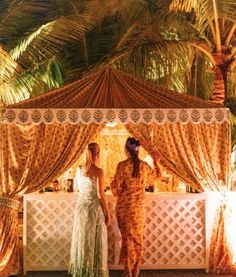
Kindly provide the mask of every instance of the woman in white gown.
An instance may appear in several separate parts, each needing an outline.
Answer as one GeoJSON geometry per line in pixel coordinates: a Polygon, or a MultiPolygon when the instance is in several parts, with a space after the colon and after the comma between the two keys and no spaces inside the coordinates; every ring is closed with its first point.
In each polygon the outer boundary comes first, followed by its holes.
{"type": "Polygon", "coordinates": [[[109,275],[107,260],[108,249],[107,242],[107,229],[106,225],[108,225],[110,221],[110,215],[104,194],[104,173],[102,169],[98,167],[99,154],[100,150],[98,143],[90,143],[87,150],[86,163],[83,169],[77,172],[76,180],[79,190],[79,196],[76,204],[73,229],[71,248],[71,253],[69,265],[69,272],[74,277],[108,277],[109,275]]]}

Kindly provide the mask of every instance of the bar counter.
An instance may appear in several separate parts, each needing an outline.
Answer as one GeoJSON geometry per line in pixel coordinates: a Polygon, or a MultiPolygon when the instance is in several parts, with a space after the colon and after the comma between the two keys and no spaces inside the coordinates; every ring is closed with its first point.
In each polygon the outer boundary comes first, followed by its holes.
{"type": "MultiPolygon", "coordinates": [[[[142,266],[142,269],[204,269],[208,272],[208,264],[210,217],[208,210],[208,198],[206,194],[179,193],[146,193],[146,220],[144,233],[145,249],[142,266]]],[[[23,246],[24,270],[24,275],[28,271],[44,271],[67,270],[70,252],[72,227],[73,223],[74,209],[78,193],[51,192],[43,193],[25,194],[24,199],[23,246]]],[[[113,216],[112,224],[108,227],[109,259],[109,269],[119,269],[123,267],[118,264],[118,262],[121,239],[114,212],[116,202],[114,197],[108,192],[107,197],[109,207],[113,216]]]]}

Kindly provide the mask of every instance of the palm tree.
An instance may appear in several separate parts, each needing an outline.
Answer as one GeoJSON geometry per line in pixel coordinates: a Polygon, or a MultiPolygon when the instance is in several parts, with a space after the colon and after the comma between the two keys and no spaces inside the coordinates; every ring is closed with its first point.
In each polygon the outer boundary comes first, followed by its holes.
{"type": "Polygon", "coordinates": [[[191,15],[191,22],[196,31],[202,39],[201,41],[192,41],[192,46],[198,50],[199,55],[205,55],[209,60],[213,67],[214,75],[215,75],[213,93],[211,99],[213,102],[220,103],[224,103],[230,95],[228,88],[229,81],[229,76],[231,75],[231,79],[235,84],[235,78],[232,78],[235,74],[236,58],[235,60],[236,50],[236,40],[235,36],[236,30],[236,4],[234,1],[224,0],[172,0],[170,6],[170,11],[182,12],[191,15]]]}
{"type": "Polygon", "coordinates": [[[222,103],[233,93],[235,78],[235,55],[236,4],[229,0],[217,1],[208,0],[194,1],[180,0],[161,1],[147,0],[121,1],[113,0],[101,2],[97,0],[88,1],[89,4],[84,6],[86,13],[92,18],[94,23],[85,35],[81,46],[80,57],[86,57],[83,61],[84,67],[80,68],[82,72],[89,66],[95,66],[102,62],[114,65],[129,73],[154,80],[158,83],[180,91],[187,91],[192,94],[207,99],[211,97],[212,102],[222,103]]]}
{"type": "MultiPolygon", "coordinates": [[[[150,0],[119,0],[102,1],[98,0],[82,1],[68,1],[56,0],[52,1],[26,0],[18,0],[10,7],[15,11],[10,13],[14,20],[1,23],[6,25],[2,30],[10,30],[2,43],[9,52],[13,60],[27,68],[50,61],[60,63],[65,83],[75,79],[92,67],[105,63],[111,64],[137,76],[154,80],[158,83],[181,91],[185,91],[190,79],[193,54],[191,47],[184,42],[176,39],[176,35],[169,26],[172,19],[179,20],[179,24],[184,20],[173,15],[166,17],[169,12],[167,3],[163,4],[161,0],[156,1],[150,0]],[[17,21],[20,16],[22,27],[20,32],[14,30],[9,22],[17,21]],[[25,15],[17,12],[27,5],[32,7],[25,10],[25,15]],[[39,11],[44,11],[44,17],[39,11]],[[13,35],[14,40],[10,39],[13,35]]],[[[7,2],[9,7],[9,0],[3,0],[7,2]]],[[[45,87],[45,91],[49,88],[45,87]]]]}

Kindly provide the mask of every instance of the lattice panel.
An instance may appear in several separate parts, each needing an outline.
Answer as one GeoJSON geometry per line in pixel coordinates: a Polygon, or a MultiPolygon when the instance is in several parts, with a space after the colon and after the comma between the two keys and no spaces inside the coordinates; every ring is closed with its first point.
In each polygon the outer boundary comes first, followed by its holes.
{"type": "Polygon", "coordinates": [[[72,227],[75,204],[75,200],[74,202],[60,200],[62,201],[49,200],[49,201],[40,200],[29,201],[27,205],[27,248],[26,265],[29,265],[33,267],[44,266],[63,267],[67,267],[69,258],[72,232],[72,227]]]}
{"type": "Polygon", "coordinates": [[[115,202],[113,201],[109,201],[108,204],[112,217],[112,223],[109,227],[108,225],[108,263],[109,265],[113,265],[116,264],[116,260],[117,252],[116,254],[117,246],[117,240],[118,226],[116,220],[114,216],[115,212],[115,202]]]}
{"type": "Polygon", "coordinates": [[[162,265],[186,265],[196,265],[204,267],[206,262],[205,243],[205,202],[202,200],[184,200],[149,200],[147,206],[147,213],[145,230],[144,234],[145,242],[145,250],[143,262],[144,265],[151,265],[155,264],[162,265]]]}
{"type": "MultiPolygon", "coordinates": [[[[153,197],[147,200],[146,223],[144,236],[145,250],[142,268],[164,268],[203,268],[206,266],[205,241],[205,199],[188,199],[170,200],[154,199],[153,197]]],[[[76,198],[71,196],[71,197],[56,199],[46,200],[42,198],[33,199],[27,198],[24,213],[25,218],[24,233],[25,240],[24,271],[45,269],[50,270],[60,269],[61,270],[67,270],[70,252],[74,210],[76,198]]],[[[108,228],[108,238],[109,248],[108,263],[111,268],[119,268],[118,262],[121,239],[116,220],[114,216],[115,201],[113,197],[109,195],[108,200],[108,205],[113,215],[113,222],[108,228]]]]}
{"type": "MultiPolygon", "coordinates": [[[[62,268],[66,268],[67,270],[70,252],[72,231],[74,211],[76,200],[62,200],[58,201],[52,200],[44,201],[46,200],[32,200],[27,202],[27,240],[26,259],[25,263],[26,267],[35,268],[43,267],[62,268]]],[[[115,264],[115,251],[116,247],[115,243],[116,239],[115,232],[117,232],[117,223],[113,217],[113,224],[108,229],[109,252],[108,259],[109,264],[115,264]]],[[[115,209],[114,201],[107,203],[113,215],[115,209]]]]}

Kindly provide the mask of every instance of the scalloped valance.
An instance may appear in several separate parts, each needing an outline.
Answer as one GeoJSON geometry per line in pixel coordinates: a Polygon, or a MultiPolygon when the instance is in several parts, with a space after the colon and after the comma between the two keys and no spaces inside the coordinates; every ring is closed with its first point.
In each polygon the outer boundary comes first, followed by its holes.
{"type": "Polygon", "coordinates": [[[189,109],[96,109],[92,108],[86,109],[7,109],[2,116],[2,123],[36,124],[43,123],[48,124],[57,123],[61,124],[65,123],[76,124],[81,123],[88,124],[92,123],[103,124],[109,122],[119,122],[124,124],[129,123],[144,123],[148,124],[153,123],[159,124],[168,123],[175,123],[179,122],[184,124],[188,123],[192,123],[196,124],[201,123],[214,123],[212,122],[222,123],[230,121],[230,114],[228,109],[222,108],[217,108],[211,109],[207,108],[189,109]]]}

